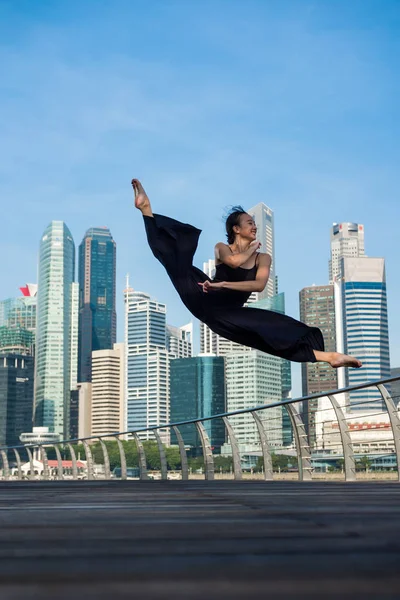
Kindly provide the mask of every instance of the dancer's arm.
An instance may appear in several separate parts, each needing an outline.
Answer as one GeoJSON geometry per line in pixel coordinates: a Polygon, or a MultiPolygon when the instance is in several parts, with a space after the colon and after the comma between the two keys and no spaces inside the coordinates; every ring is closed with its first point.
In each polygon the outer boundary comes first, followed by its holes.
{"type": "Polygon", "coordinates": [[[233,254],[228,245],[221,242],[217,243],[215,247],[215,258],[221,262],[228,265],[232,268],[237,268],[246,263],[251,256],[258,250],[261,244],[257,241],[253,241],[249,246],[247,250],[241,253],[233,254]]]}
{"type": "Polygon", "coordinates": [[[252,292],[254,291],[259,292],[263,291],[269,279],[270,269],[272,260],[270,254],[260,253],[259,258],[259,262],[257,270],[256,279],[250,281],[234,282],[226,281],[218,282],[206,281],[198,284],[203,286],[203,291],[207,293],[210,288],[215,290],[222,289],[229,289],[239,291],[252,292]]]}

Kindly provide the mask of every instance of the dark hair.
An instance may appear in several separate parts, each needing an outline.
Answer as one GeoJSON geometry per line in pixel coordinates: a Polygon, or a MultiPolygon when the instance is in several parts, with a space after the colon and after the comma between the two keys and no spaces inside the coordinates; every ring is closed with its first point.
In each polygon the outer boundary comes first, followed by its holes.
{"type": "Polygon", "coordinates": [[[233,230],[233,226],[238,226],[240,223],[240,219],[241,215],[246,213],[242,206],[238,205],[232,207],[230,212],[226,218],[225,226],[226,230],[226,233],[228,244],[233,244],[235,239],[235,234],[233,230]]]}

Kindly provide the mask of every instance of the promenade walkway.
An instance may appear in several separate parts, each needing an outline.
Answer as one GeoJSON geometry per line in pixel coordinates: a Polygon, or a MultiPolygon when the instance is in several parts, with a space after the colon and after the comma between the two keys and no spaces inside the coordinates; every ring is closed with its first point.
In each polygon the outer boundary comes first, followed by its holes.
{"type": "Polygon", "coordinates": [[[384,599],[400,597],[400,487],[398,483],[293,482],[289,481],[262,482],[204,481],[174,482],[98,481],[92,482],[0,482],[0,596],[1,600],[110,599],[129,598],[174,600],[296,598],[384,599]]]}

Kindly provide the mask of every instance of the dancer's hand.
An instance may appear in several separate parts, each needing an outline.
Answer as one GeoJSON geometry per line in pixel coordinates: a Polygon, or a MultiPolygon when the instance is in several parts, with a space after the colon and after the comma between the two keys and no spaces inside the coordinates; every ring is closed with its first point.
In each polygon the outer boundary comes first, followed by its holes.
{"type": "Polygon", "coordinates": [[[222,289],[224,286],[224,282],[212,282],[207,280],[204,282],[198,282],[199,285],[202,286],[204,294],[205,293],[209,293],[207,292],[211,289],[222,289]]]}
{"type": "Polygon", "coordinates": [[[258,251],[262,244],[257,240],[253,240],[249,245],[249,249],[254,253],[258,251]]]}

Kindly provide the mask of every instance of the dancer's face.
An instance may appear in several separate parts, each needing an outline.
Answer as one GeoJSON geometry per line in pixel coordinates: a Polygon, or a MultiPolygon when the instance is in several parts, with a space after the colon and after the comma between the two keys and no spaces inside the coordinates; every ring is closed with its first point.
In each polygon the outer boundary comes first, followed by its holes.
{"type": "Polygon", "coordinates": [[[235,226],[234,230],[241,238],[250,242],[256,239],[257,232],[257,228],[255,223],[253,219],[250,215],[246,213],[241,215],[240,218],[239,225],[235,226]]]}

